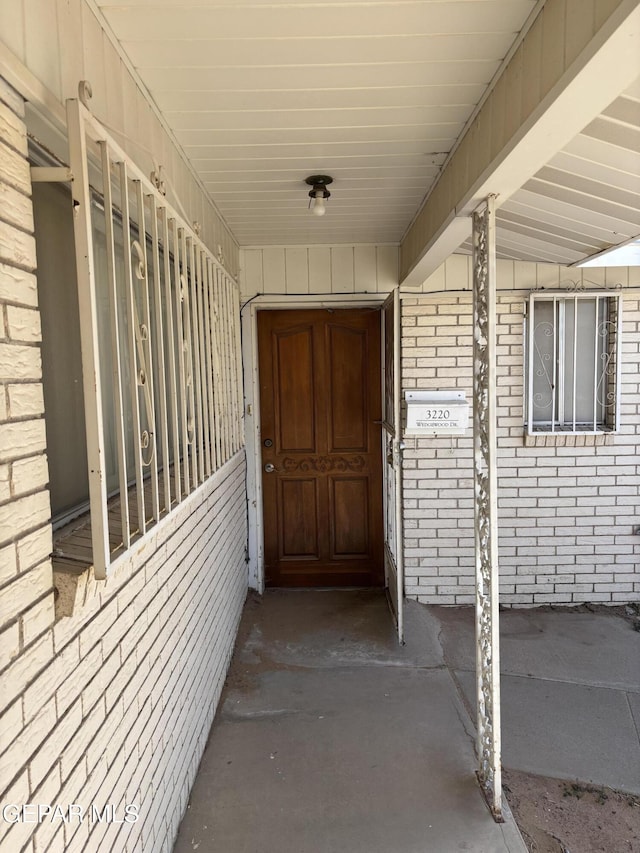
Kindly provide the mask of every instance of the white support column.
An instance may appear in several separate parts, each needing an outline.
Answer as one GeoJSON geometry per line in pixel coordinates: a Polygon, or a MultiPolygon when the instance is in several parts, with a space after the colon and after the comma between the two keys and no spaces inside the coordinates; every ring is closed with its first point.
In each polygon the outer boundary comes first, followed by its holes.
{"type": "Polygon", "coordinates": [[[495,334],[496,319],[495,196],[489,196],[483,205],[473,215],[473,276],[474,452],[476,599],[477,752],[479,765],[478,778],[496,821],[502,821],[500,702],[499,629],[499,591],[496,448],[496,379],[495,334]]]}

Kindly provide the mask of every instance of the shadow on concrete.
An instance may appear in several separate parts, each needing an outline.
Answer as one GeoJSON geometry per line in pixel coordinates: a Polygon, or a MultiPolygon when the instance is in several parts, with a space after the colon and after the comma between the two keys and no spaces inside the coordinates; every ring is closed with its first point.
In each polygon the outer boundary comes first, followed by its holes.
{"type": "Polygon", "coordinates": [[[525,853],[525,847],[509,813],[505,824],[494,823],[475,780],[474,730],[444,659],[438,639],[440,624],[431,610],[413,602],[407,602],[407,645],[399,647],[383,593],[375,591],[270,591],[263,597],[249,596],[224,692],[175,847],[175,853],[355,853],[453,853],[460,850],[481,853],[525,853]]]}

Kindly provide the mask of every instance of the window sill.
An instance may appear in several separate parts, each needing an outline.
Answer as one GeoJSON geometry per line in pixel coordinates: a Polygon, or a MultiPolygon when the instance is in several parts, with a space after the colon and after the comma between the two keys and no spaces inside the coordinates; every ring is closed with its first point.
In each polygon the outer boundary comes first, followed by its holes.
{"type": "Polygon", "coordinates": [[[62,569],[54,555],[53,566],[53,576],[55,592],[55,621],[57,622],[66,617],[76,615],[83,607],[87,601],[88,589],[96,584],[92,566],[84,567],[73,567],[66,565],[62,569]]]}
{"type": "MultiPolygon", "coordinates": [[[[110,572],[107,580],[96,580],[93,563],[91,516],[89,511],[84,512],[54,531],[52,561],[55,596],[55,621],[77,615],[105,590],[105,584],[120,571],[120,567],[130,566],[140,550],[145,548],[150,540],[154,540],[166,530],[165,522],[176,518],[176,512],[182,508],[187,511],[192,502],[202,500],[202,488],[217,477],[217,471],[192,489],[189,494],[183,494],[180,502],[172,500],[170,513],[163,508],[157,521],[147,517],[145,533],[140,533],[138,529],[132,529],[129,549],[125,549],[122,540],[120,501],[119,495],[112,496],[107,503],[109,521],[111,560],[110,572]]],[[[131,526],[137,528],[137,513],[134,507],[135,493],[133,486],[128,492],[131,526]]],[[[145,507],[151,504],[151,481],[146,479],[144,489],[145,507]]],[[[161,486],[159,493],[160,507],[164,506],[164,490],[161,486]]],[[[218,471],[222,470],[227,463],[223,463],[218,471]]],[[[242,447],[237,453],[244,452],[242,447]]]]}
{"type": "Polygon", "coordinates": [[[539,432],[529,433],[524,431],[524,447],[554,447],[558,446],[569,447],[589,447],[606,445],[610,445],[614,443],[615,432],[611,431],[606,431],[594,433],[562,432],[539,432]]]}
{"type": "MultiPolygon", "coordinates": [[[[54,531],[52,560],[55,595],[55,621],[77,614],[97,592],[104,589],[104,581],[96,580],[93,565],[91,517],[88,509],[54,531]]],[[[161,510],[158,522],[147,519],[146,534],[142,535],[135,529],[131,530],[130,550],[125,550],[123,546],[119,494],[109,497],[108,508],[112,569],[116,560],[129,552],[144,541],[145,535],[153,532],[168,515],[165,510],[161,510]]],[[[132,527],[136,526],[137,513],[134,507],[135,497],[135,487],[130,486],[128,497],[132,527]]],[[[151,481],[147,479],[144,486],[144,496],[145,506],[149,507],[151,500],[151,481]]],[[[164,490],[161,480],[159,494],[160,505],[164,505],[164,490]]],[[[172,511],[179,506],[174,499],[172,503],[172,511]]]]}
{"type": "Polygon", "coordinates": [[[55,621],[77,614],[84,605],[87,598],[87,588],[96,584],[93,574],[91,543],[91,531],[90,516],[88,512],[76,518],[68,524],[54,532],[54,547],[52,559],[55,594],[55,621]]]}

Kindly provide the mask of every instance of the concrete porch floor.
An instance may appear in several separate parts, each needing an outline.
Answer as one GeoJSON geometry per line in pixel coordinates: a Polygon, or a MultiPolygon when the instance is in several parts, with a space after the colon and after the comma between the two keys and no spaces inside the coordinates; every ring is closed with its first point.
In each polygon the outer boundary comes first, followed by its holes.
{"type": "Polygon", "coordinates": [[[454,680],[446,666],[439,638],[440,625],[430,609],[407,601],[407,645],[398,646],[385,598],[379,591],[274,591],[248,600],[226,685],[173,853],[235,853],[453,853],[460,850],[481,853],[525,853],[525,846],[509,812],[503,825],[494,823],[475,780],[474,731],[454,680]]]}
{"type": "MultiPolygon", "coordinates": [[[[500,613],[501,664],[502,762],[505,767],[541,775],[610,787],[633,794],[640,794],[640,632],[634,630],[631,622],[607,612],[580,612],[571,608],[554,611],[534,609],[508,609],[500,613]]],[[[448,667],[461,688],[468,709],[475,708],[475,659],[474,616],[471,608],[439,608],[430,608],[440,627],[439,634],[448,667]]]]}

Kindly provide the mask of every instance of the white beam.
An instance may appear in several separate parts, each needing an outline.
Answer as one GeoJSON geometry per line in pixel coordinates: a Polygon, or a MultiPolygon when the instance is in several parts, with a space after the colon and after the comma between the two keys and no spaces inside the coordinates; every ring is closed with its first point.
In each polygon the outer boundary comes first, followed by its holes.
{"type": "MultiPolygon", "coordinates": [[[[497,207],[503,203],[579,133],[617,97],[640,76],[640,3],[636,0],[621,0],[618,6],[576,58],[544,96],[499,152],[459,194],[453,208],[441,217],[442,222],[425,235],[425,243],[405,265],[406,271],[400,283],[405,287],[420,286],[448,255],[455,251],[469,234],[471,229],[467,219],[489,193],[495,194],[497,207]]],[[[497,108],[490,97],[465,135],[479,145],[484,143],[483,136],[492,131],[492,110],[497,108]]],[[[461,165],[453,156],[424,204],[429,205],[439,183],[448,180],[451,186],[458,183],[461,165]],[[458,179],[446,172],[458,169],[458,179]]],[[[501,76],[508,74],[511,64],[522,60],[517,52],[501,76]]],[[[411,228],[420,227],[420,214],[411,228]]],[[[504,113],[508,112],[511,104],[505,100],[504,113]]],[[[407,244],[408,231],[403,246],[407,244]]]]}

